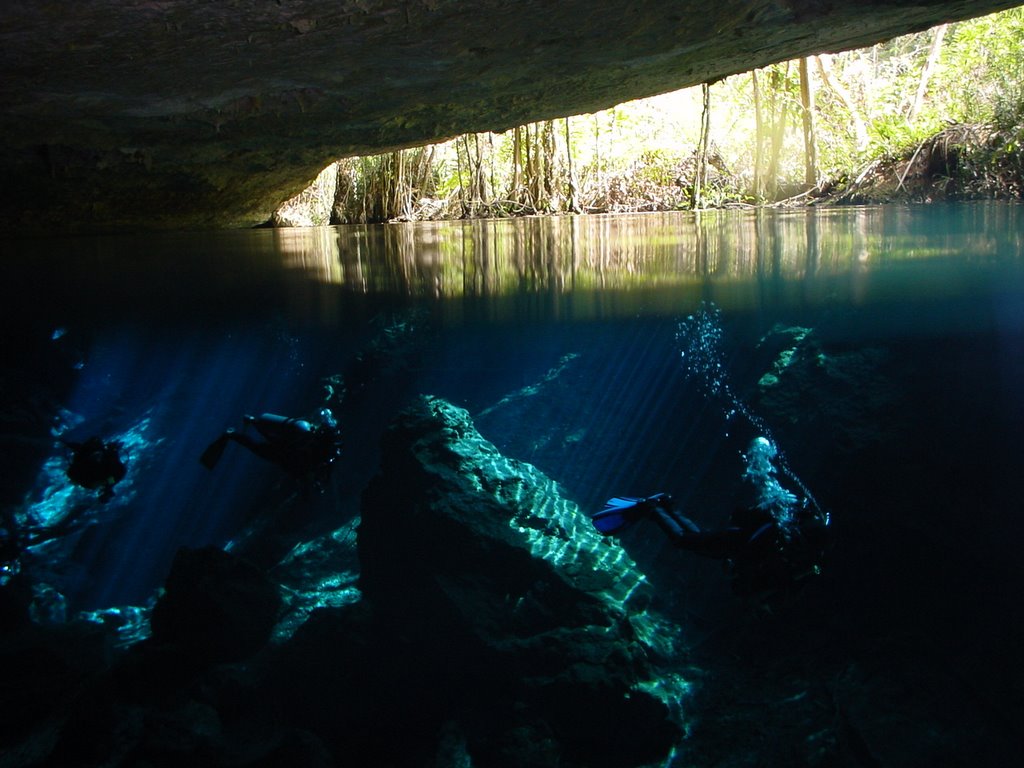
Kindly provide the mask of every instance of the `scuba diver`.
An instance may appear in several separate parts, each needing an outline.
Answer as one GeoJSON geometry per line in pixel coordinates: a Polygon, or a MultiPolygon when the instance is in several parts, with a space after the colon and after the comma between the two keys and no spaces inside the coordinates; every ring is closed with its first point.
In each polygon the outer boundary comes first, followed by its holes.
{"type": "Polygon", "coordinates": [[[232,441],[241,445],[256,455],[279,466],[296,479],[311,480],[318,485],[325,480],[340,451],[340,431],[329,409],[324,408],[320,413],[320,423],[315,425],[306,420],[272,414],[264,414],[258,417],[247,415],[243,417],[244,425],[253,425],[264,439],[260,441],[247,434],[230,428],[208,446],[201,456],[200,462],[211,471],[218,463],[228,443],[232,441]]]}
{"type": "Polygon", "coordinates": [[[653,519],[676,547],[707,557],[728,561],[734,594],[742,596],[790,590],[802,584],[807,577],[819,574],[827,542],[828,520],[807,504],[794,511],[791,520],[781,523],[768,508],[758,505],[733,511],[728,527],[714,530],[703,529],[676,510],[671,495],[658,493],[645,498],[617,497],[609,500],[604,508],[592,516],[592,522],[602,535],[612,535],[643,519],[653,519]]]}
{"type": "Polygon", "coordinates": [[[114,496],[113,487],[127,474],[127,467],[121,455],[122,443],[114,441],[105,442],[97,436],[93,436],[82,442],[62,441],[71,451],[69,463],[66,473],[71,482],[86,489],[99,491],[99,499],[105,502],[114,496]]]}

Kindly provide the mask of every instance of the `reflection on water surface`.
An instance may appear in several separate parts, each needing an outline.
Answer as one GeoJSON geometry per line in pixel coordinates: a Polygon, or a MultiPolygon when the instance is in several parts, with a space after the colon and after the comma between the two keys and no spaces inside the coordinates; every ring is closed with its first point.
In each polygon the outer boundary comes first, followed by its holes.
{"type": "Polygon", "coordinates": [[[351,294],[418,300],[549,296],[560,316],[575,318],[636,313],[670,313],[691,308],[710,293],[723,308],[750,309],[765,303],[867,302],[925,278],[908,266],[928,262],[927,290],[959,292],[992,275],[977,268],[1017,269],[1022,254],[1023,213],[1020,205],[980,205],[718,211],[483,220],[79,239],[59,242],[23,241],[12,244],[5,268],[11,272],[6,284],[16,302],[27,291],[52,304],[173,310],[184,293],[193,307],[220,312],[281,310],[304,318],[321,311],[329,324],[342,316],[335,304],[351,294]],[[597,300],[599,292],[616,298],[612,301],[597,300]]]}
{"type": "Polygon", "coordinates": [[[790,279],[841,274],[909,260],[947,258],[969,253],[973,262],[1019,256],[1021,214],[1018,206],[963,206],[955,208],[867,208],[725,211],[666,214],[580,216],[362,226],[277,231],[276,238],[288,264],[321,281],[339,284],[354,290],[449,297],[510,294],[527,290],[559,291],[684,286],[709,281],[728,284],[768,276],[790,279]]]}

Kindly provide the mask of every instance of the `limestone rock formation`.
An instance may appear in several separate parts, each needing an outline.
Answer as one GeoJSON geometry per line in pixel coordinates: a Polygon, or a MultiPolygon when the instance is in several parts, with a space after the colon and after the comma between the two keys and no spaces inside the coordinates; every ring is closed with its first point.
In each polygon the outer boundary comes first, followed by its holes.
{"type": "Polygon", "coordinates": [[[180,548],[173,562],[164,593],[155,605],[151,619],[153,643],[173,645],[200,659],[221,662],[242,659],[258,651],[267,641],[278,618],[281,599],[276,586],[252,565],[216,548],[209,547],[198,549],[180,548]]]}
{"type": "Polygon", "coordinates": [[[769,418],[779,434],[800,445],[800,435],[813,433],[821,443],[847,453],[854,453],[890,438],[900,418],[899,400],[904,396],[890,375],[893,364],[888,351],[880,347],[864,347],[853,349],[827,349],[813,329],[777,325],[759,343],[762,350],[773,353],[774,359],[771,366],[759,380],[753,404],[769,418]]]}
{"type": "Polygon", "coordinates": [[[0,227],[81,229],[251,225],[266,220],[277,205],[304,189],[331,159],[423,143],[469,131],[500,130],[529,121],[601,109],[626,100],[685,87],[791,57],[860,46],[943,22],[1013,7],[1019,0],[891,0],[887,2],[820,2],[812,0],[633,1],[539,0],[370,0],[212,3],[193,0],[76,1],[5,2],[0,9],[0,168],[3,172],[0,227]]]}
{"type": "Polygon", "coordinates": [[[398,417],[384,441],[381,472],[365,492],[358,544],[363,600],[354,606],[317,611],[278,652],[273,695],[339,754],[398,765],[640,766],[664,758],[681,734],[671,716],[685,685],[677,675],[654,664],[671,664],[679,629],[647,611],[645,579],[619,545],[600,538],[573,503],[561,497],[555,483],[530,466],[505,457],[478,434],[465,410],[426,396],[398,417]]]}

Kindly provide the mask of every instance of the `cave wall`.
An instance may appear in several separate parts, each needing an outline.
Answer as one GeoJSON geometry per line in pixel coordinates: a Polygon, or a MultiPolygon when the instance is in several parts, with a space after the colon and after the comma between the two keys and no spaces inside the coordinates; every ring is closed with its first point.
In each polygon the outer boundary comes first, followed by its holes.
{"type": "Polygon", "coordinates": [[[476,0],[234,0],[226,3],[197,0],[7,0],[0,9],[0,164],[5,182],[0,193],[0,229],[95,230],[141,227],[216,227],[253,225],[265,220],[276,205],[304,187],[330,160],[434,141],[470,131],[501,130],[530,121],[599,110],[620,102],[673,90],[798,56],[863,46],[901,34],[1018,5],[1018,0],[724,0],[710,5],[704,0],[476,0]]]}

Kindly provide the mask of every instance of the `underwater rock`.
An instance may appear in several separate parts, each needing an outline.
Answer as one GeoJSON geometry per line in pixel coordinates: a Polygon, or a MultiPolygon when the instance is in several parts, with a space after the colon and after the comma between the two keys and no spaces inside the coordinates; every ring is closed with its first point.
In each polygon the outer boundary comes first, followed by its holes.
{"type": "Polygon", "coordinates": [[[151,618],[152,640],[156,645],[172,644],[210,662],[239,661],[253,654],[267,642],[280,612],[281,600],[277,587],[259,570],[245,561],[217,548],[190,549],[182,547],[175,556],[166,584],[166,591],[156,603],[151,618]]]}
{"type": "Polygon", "coordinates": [[[396,419],[383,441],[381,472],[365,490],[356,544],[353,521],[296,548],[267,574],[233,555],[215,548],[180,550],[151,616],[152,638],[127,647],[118,644],[115,622],[93,619],[80,625],[101,640],[104,654],[66,684],[31,673],[17,697],[33,705],[2,734],[5,752],[36,755],[21,764],[269,766],[391,765],[429,768],[465,765],[537,768],[624,768],[662,763],[682,738],[679,702],[689,688],[680,674],[679,628],[649,611],[647,580],[617,543],[600,537],[574,503],[563,498],[556,484],[532,466],[503,456],[477,432],[467,412],[435,398],[423,398],[396,419]]]}
{"type": "Polygon", "coordinates": [[[339,528],[309,541],[299,543],[270,572],[270,576],[282,586],[284,611],[274,631],[272,642],[278,643],[288,640],[309,617],[314,610],[341,607],[357,602],[361,596],[357,586],[358,566],[355,541],[358,517],[339,528]]]}
{"type": "Polygon", "coordinates": [[[572,419],[572,410],[566,408],[566,403],[576,402],[589,383],[581,366],[580,353],[569,353],[562,356],[555,365],[536,381],[504,396],[497,402],[473,414],[475,424],[485,433],[495,436],[501,450],[510,451],[539,466],[554,466],[586,436],[586,428],[572,419]]]}
{"type": "Polygon", "coordinates": [[[75,692],[88,685],[89,681],[107,670],[112,656],[108,633],[87,621],[49,625],[25,624],[16,628],[6,627],[0,634],[0,666],[4,671],[4,680],[0,693],[0,766],[36,765],[35,758],[46,753],[52,746],[60,714],[75,692]]]}
{"type": "Polygon", "coordinates": [[[150,635],[150,615],[152,611],[152,603],[142,606],[119,606],[80,612],[78,618],[85,621],[107,629],[114,635],[113,644],[115,648],[126,648],[148,639],[150,635]]]}
{"type": "Polygon", "coordinates": [[[887,439],[893,425],[892,410],[900,395],[882,369],[889,362],[886,350],[876,347],[837,350],[825,349],[813,330],[808,328],[775,326],[761,341],[759,346],[774,353],[774,361],[758,382],[755,406],[769,416],[781,432],[813,433],[841,451],[850,453],[887,439]]]}
{"type": "Polygon", "coordinates": [[[347,680],[363,690],[394,680],[400,693],[371,696],[383,714],[395,715],[390,699],[400,698],[399,717],[416,708],[416,724],[432,734],[424,754],[437,754],[442,734],[457,729],[475,763],[508,765],[551,765],[541,754],[566,765],[640,765],[664,758],[681,734],[670,715],[686,684],[654,667],[674,660],[678,629],[646,610],[649,594],[645,577],[619,545],[600,536],[574,503],[562,497],[557,484],[530,465],[504,456],[478,433],[467,411],[436,398],[423,397],[396,418],[382,442],[381,472],[365,490],[358,542],[364,617],[320,615],[295,636],[300,646],[326,643],[322,635],[363,639],[354,650],[368,669],[386,670],[379,679],[347,680]],[[538,746],[531,758],[519,749],[524,740],[538,746]],[[411,705],[429,691],[423,710],[411,705]],[[671,692],[661,681],[678,680],[671,692]],[[554,740],[558,749],[539,746],[554,740]]]}

